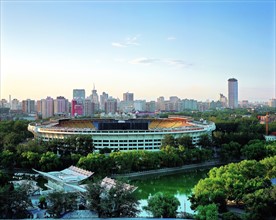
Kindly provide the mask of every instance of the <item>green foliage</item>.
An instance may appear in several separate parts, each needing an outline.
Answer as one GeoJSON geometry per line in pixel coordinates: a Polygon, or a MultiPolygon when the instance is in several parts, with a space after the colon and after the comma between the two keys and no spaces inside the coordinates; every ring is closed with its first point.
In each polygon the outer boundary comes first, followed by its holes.
{"type": "Polygon", "coordinates": [[[246,159],[253,160],[259,160],[263,159],[266,155],[266,150],[263,142],[259,141],[255,141],[253,142],[249,142],[247,146],[246,144],[241,151],[243,155],[246,159]]]}
{"type": "Polygon", "coordinates": [[[2,166],[9,169],[14,167],[16,159],[15,161],[15,159],[16,157],[14,153],[9,150],[2,150],[4,151],[0,152],[0,162],[1,166],[2,166]]]}
{"type": "Polygon", "coordinates": [[[42,171],[50,171],[58,169],[58,168],[61,164],[60,160],[58,156],[52,152],[47,152],[42,154],[40,159],[39,161],[39,165],[42,171]]]}
{"type": "Polygon", "coordinates": [[[61,215],[67,212],[72,211],[77,209],[77,195],[74,193],[67,193],[59,191],[55,191],[47,195],[47,205],[48,203],[47,212],[52,215],[53,215],[53,217],[57,218],[61,217],[61,215]]]}
{"type": "Polygon", "coordinates": [[[269,207],[274,205],[271,203],[273,196],[267,192],[274,192],[275,189],[272,188],[270,178],[276,176],[276,156],[269,158],[267,158],[259,162],[252,160],[245,160],[239,163],[233,163],[217,168],[210,169],[208,176],[210,177],[200,180],[194,189],[194,194],[189,198],[192,204],[192,208],[196,209],[200,206],[205,206],[211,203],[216,204],[220,211],[224,211],[227,200],[236,202],[237,205],[241,203],[247,207],[246,211],[255,216],[253,219],[258,219],[262,214],[266,212],[272,215],[272,211],[269,207]],[[262,193],[264,196],[260,196],[262,193]],[[260,207],[257,206],[258,203],[260,207]]]}
{"type": "Polygon", "coordinates": [[[174,137],[172,135],[168,134],[167,136],[166,134],[162,140],[162,147],[167,146],[177,147],[176,146],[176,141],[174,137]]]}
{"type": "Polygon", "coordinates": [[[183,136],[176,139],[177,145],[179,146],[183,146],[188,148],[192,148],[193,146],[192,142],[192,138],[188,135],[183,135],[183,136]]]}
{"type": "Polygon", "coordinates": [[[110,189],[106,188],[102,185],[100,180],[96,182],[88,185],[87,189],[87,193],[84,195],[87,200],[89,205],[89,209],[98,212],[99,217],[136,217],[137,213],[139,212],[138,207],[139,204],[137,199],[134,195],[131,189],[126,189],[124,183],[120,181],[116,181],[116,185],[110,189]]]}
{"type": "Polygon", "coordinates": [[[255,191],[251,193],[245,195],[243,199],[246,205],[246,210],[250,213],[249,215],[250,219],[259,220],[263,220],[265,215],[267,217],[272,216],[276,217],[276,202],[275,204],[276,198],[276,186],[274,186],[275,187],[262,188],[255,191]]]}
{"type": "Polygon", "coordinates": [[[222,220],[242,220],[240,217],[231,212],[225,212],[227,213],[223,213],[222,216],[222,220]]]}
{"type": "Polygon", "coordinates": [[[177,210],[180,205],[180,204],[179,200],[175,197],[170,195],[165,195],[162,193],[158,193],[148,199],[148,205],[142,208],[145,210],[152,213],[153,217],[160,218],[175,218],[177,214],[177,210]]]}
{"type": "Polygon", "coordinates": [[[220,160],[223,161],[229,161],[233,160],[240,159],[241,151],[241,145],[239,143],[231,141],[231,142],[227,144],[223,144],[221,147],[220,152],[220,160]]]}
{"type": "Polygon", "coordinates": [[[200,135],[198,143],[198,145],[204,148],[208,148],[212,147],[213,143],[212,145],[212,141],[209,135],[207,134],[204,134],[200,135]]]}
{"type": "Polygon", "coordinates": [[[266,167],[265,168],[266,171],[264,175],[265,177],[270,178],[276,177],[276,154],[275,156],[266,158],[260,161],[260,165],[261,164],[266,167]]]}
{"type": "Polygon", "coordinates": [[[101,154],[111,153],[112,150],[109,148],[105,147],[106,148],[101,148],[99,151],[100,155],[101,154]]]}
{"type": "Polygon", "coordinates": [[[219,212],[218,214],[218,209],[216,205],[214,204],[208,204],[210,205],[201,206],[203,205],[198,206],[197,209],[196,219],[201,220],[216,220],[220,219],[218,217],[219,212]]]}
{"type": "Polygon", "coordinates": [[[6,183],[2,182],[3,180],[2,178],[1,182],[4,184],[0,187],[0,218],[6,219],[10,219],[15,218],[13,219],[25,218],[27,217],[28,211],[27,212],[28,207],[32,206],[28,193],[29,189],[28,186],[20,186],[19,188],[15,189],[11,183],[6,182],[6,183]]]}

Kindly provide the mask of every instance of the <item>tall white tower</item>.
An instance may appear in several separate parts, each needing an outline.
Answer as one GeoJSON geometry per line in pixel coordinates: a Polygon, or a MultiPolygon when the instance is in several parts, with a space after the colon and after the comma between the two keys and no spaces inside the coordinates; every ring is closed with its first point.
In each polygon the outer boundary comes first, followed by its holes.
{"type": "Polygon", "coordinates": [[[238,108],[238,83],[237,79],[233,78],[229,78],[231,79],[228,79],[228,107],[232,109],[237,108],[238,108]]]}

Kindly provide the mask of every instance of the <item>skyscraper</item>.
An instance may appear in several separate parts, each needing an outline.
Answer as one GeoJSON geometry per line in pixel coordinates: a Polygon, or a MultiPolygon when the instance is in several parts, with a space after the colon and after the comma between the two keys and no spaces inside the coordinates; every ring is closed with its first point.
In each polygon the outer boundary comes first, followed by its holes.
{"type": "Polygon", "coordinates": [[[85,98],[85,90],[83,89],[73,89],[73,99],[77,101],[79,103],[77,104],[81,104],[83,105],[85,98]]]}
{"type": "Polygon", "coordinates": [[[130,101],[130,102],[134,101],[134,94],[132,93],[126,92],[128,93],[123,93],[123,101],[130,101]]]}
{"type": "Polygon", "coordinates": [[[90,95],[92,103],[94,103],[95,112],[98,112],[99,110],[99,106],[100,108],[99,103],[100,105],[99,101],[99,97],[97,93],[97,89],[96,91],[95,86],[94,84],[93,88],[91,96],[90,95]]]}
{"type": "Polygon", "coordinates": [[[67,114],[69,110],[68,105],[68,100],[66,99],[62,96],[58,96],[54,101],[54,114],[57,115],[67,115],[67,114]]]}
{"type": "Polygon", "coordinates": [[[238,83],[237,79],[233,78],[229,78],[231,79],[228,79],[228,107],[232,109],[237,108],[238,106],[238,83]]]}
{"type": "Polygon", "coordinates": [[[110,113],[115,114],[117,111],[117,100],[113,98],[108,98],[105,104],[105,112],[106,114],[110,113]]]}
{"type": "Polygon", "coordinates": [[[43,119],[52,117],[54,114],[54,102],[53,98],[49,97],[45,98],[47,99],[42,99],[41,101],[41,105],[42,117],[43,119]]]}

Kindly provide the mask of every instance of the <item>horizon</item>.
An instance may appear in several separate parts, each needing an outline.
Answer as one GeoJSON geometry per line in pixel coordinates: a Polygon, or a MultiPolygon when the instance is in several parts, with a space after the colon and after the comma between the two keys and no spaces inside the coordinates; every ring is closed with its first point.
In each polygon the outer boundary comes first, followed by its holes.
{"type": "Polygon", "coordinates": [[[210,100],[219,100],[220,93],[228,97],[227,79],[234,78],[238,79],[239,101],[246,100],[253,102],[265,102],[276,97],[275,48],[275,1],[220,2],[184,1],[167,2],[163,1],[146,2],[142,1],[127,2],[121,1],[116,2],[104,1],[54,1],[1,1],[1,64],[0,99],[9,99],[9,95],[20,100],[31,99],[38,100],[50,96],[54,98],[58,96],[63,96],[70,100],[74,89],[80,88],[86,90],[86,96],[90,96],[94,83],[99,95],[104,92],[115,98],[122,99],[123,93],[129,91],[134,94],[136,100],[144,99],[148,101],[155,100],[162,95],[167,99],[171,96],[176,96],[182,99],[194,99],[199,101],[210,100]]]}

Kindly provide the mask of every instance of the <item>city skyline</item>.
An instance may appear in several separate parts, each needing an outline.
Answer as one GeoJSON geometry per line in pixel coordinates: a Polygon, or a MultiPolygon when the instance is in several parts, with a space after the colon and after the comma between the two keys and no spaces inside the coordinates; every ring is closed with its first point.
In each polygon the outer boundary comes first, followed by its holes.
{"type": "Polygon", "coordinates": [[[227,95],[227,79],[236,78],[239,82],[239,100],[260,101],[267,101],[275,96],[275,1],[219,2],[197,2],[182,1],[170,2],[154,1],[150,2],[138,1],[133,2],[63,1],[1,1],[1,98],[8,99],[9,95],[20,100],[29,98],[38,100],[46,97],[64,96],[71,100],[73,88],[85,89],[87,96],[91,95],[94,85],[100,95],[103,91],[116,98],[122,99],[122,94],[129,91],[135,94],[135,99],[155,100],[160,96],[167,98],[171,96],[194,99],[201,101],[210,100],[218,100],[220,93],[227,95]]]}

